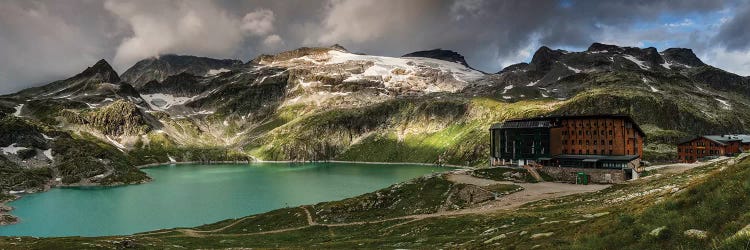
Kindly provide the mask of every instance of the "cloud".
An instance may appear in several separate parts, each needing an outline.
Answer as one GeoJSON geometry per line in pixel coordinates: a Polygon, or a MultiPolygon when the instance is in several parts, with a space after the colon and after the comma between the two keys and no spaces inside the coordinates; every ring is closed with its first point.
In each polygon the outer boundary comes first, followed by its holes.
{"type": "Polygon", "coordinates": [[[91,13],[101,12],[101,8],[86,2],[72,0],[65,3],[51,2],[17,1],[0,1],[0,94],[18,91],[28,87],[67,77],[72,74],[80,72],[86,67],[94,64],[97,60],[108,56],[108,51],[104,48],[116,45],[114,34],[99,31],[113,29],[112,19],[91,13]],[[77,6],[72,7],[67,4],[77,6]]]}
{"type": "Polygon", "coordinates": [[[263,41],[263,45],[271,49],[278,48],[284,45],[284,41],[282,39],[279,35],[274,34],[266,37],[263,41]]]}
{"type": "Polygon", "coordinates": [[[242,22],[241,29],[252,34],[257,35],[265,35],[273,31],[274,14],[273,11],[266,9],[261,9],[248,13],[243,17],[242,22]]]}
{"type": "Polygon", "coordinates": [[[167,53],[190,54],[213,57],[234,57],[248,41],[249,35],[269,46],[278,46],[283,44],[279,35],[264,36],[274,31],[274,12],[267,9],[258,9],[250,11],[240,18],[215,2],[198,0],[172,1],[132,1],[110,0],[104,3],[105,8],[126,23],[132,32],[120,44],[114,57],[114,63],[117,68],[123,70],[141,59],[167,53]]]}
{"type": "Polygon", "coordinates": [[[750,49],[742,50],[731,50],[721,47],[717,47],[708,50],[708,51],[700,56],[703,61],[708,64],[722,69],[731,72],[744,76],[750,76],[750,49]]]}
{"type": "Polygon", "coordinates": [[[120,1],[108,0],[104,7],[129,25],[132,31],[132,35],[125,38],[117,49],[114,59],[115,65],[121,69],[128,67],[141,59],[165,53],[175,53],[198,54],[209,56],[222,57],[230,56],[242,43],[245,34],[238,32],[245,25],[238,19],[210,1],[120,1]]]}
{"type": "Polygon", "coordinates": [[[322,21],[323,31],[317,41],[324,44],[330,44],[344,42],[362,43],[384,38],[389,35],[392,39],[402,35],[420,23],[419,17],[426,16],[431,5],[430,1],[419,0],[403,1],[358,0],[354,1],[344,1],[338,0],[329,2],[326,15],[322,21]]]}
{"type": "Polygon", "coordinates": [[[123,0],[90,1],[85,0],[48,1],[26,0],[0,0],[0,93],[73,75],[100,58],[108,59],[120,73],[140,59],[170,53],[249,60],[260,54],[277,52],[304,46],[327,46],[337,43],[352,51],[378,55],[399,56],[413,51],[437,48],[449,49],[461,53],[473,67],[489,72],[496,72],[506,65],[528,60],[539,45],[555,48],[586,48],[593,42],[605,42],[628,46],[655,46],[663,50],[668,46],[691,47],[700,55],[714,56],[716,62],[731,71],[740,72],[750,59],[743,59],[749,47],[750,33],[750,5],[747,0],[611,1],[580,0],[572,1],[548,0],[529,1],[523,0],[494,1],[484,0],[352,0],[284,1],[248,0],[240,1],[166,0],[159,1],[123,0]],[[665,17],[677,21],[664,22],[665,17]]]}
{"type": "Polygon", "coordinates": [[[714,42],[724,45],[728,50],[745,50],[750,49],[750,4],[746,4],[731,18],[722,20],[722,25],[717,36],[715,37],[714,42]]]}
{"type": "Polygon", "coordinates": [[[666,26],[671,27],[678,27],[691,26],[695,23],[690,19],[686,18],[679,22],[668,23],[664,25],[666,26]]]}

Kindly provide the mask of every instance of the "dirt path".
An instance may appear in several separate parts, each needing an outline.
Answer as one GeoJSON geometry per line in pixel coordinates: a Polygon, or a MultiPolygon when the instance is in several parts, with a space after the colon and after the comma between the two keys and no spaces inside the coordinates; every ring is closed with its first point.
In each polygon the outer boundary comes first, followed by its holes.
{"type": "Polygon", "coordinates": [[[303,209],[306,214],[308,225],[318,225],[318,223],[314,221],[311,215],[311,214],[308,209],[307,206],[302,206],[301,208],[303,209]]]}

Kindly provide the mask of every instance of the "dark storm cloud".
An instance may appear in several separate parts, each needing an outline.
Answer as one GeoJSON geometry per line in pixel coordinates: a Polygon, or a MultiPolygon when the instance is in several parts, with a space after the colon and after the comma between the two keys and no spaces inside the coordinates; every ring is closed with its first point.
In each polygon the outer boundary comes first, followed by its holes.
{"type": "MultiPolygon", "coordinates": [[[[525,60],[540,46],[581,48],[598,41],[637,46],[643,41],[684,40],[684,46],[698,46],[706,52],[717,47],[704,36],[672,31],[659,23],[663,17],[713,13],[741,5],[745,8],[722,25],[717,40],[731,50],[747,51],[749,9],[746,1],[712,1],[694,0],[672,1],[558,1],[430,0],[390,1],[384,0],[266,1],[136,0],[98,1],[88,0],[44,1],[0,0],[0,93],[12,92],[36,83],[48,82],[80,71],[100,58],[107,59],[121,73],[138,60],[160,54],[173,53],[248,60],[262,53],[272,53],[304,46],[326,46],[338,43],[355,52],[395,56],[418,50],[437,48],[451,49],[463,54],[472,66],[490,72],[496,72],[504,65],[525,60]],[[642,23],[656,23],[653,28],[637,28],[642,23]]],[[[726,52],[734,61],[741,60],[743,54],[726,52]]]]}
{"type": "Polygon", "coordinates": [[[724,44],[729,50],[743,50],[750,49],[750,5],[744,5],[737,13],[734,17],[730,19],[721,27],[720,31],[715,40],[718,43],[724,44]]]}

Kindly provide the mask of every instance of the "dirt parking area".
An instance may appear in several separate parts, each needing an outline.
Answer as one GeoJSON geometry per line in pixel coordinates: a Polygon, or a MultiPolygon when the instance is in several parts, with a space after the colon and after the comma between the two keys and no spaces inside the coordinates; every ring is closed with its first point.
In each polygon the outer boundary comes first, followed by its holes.
{"type": "Polygon", "coordinates": [[[586,185],[579,185],[564,183],[550,182],[528,183],[518,183],[506,181],[497,181],[475,177],[465,173],[450,173],[445,178],[455,183],[459,183],[470,184],[480,186],[487,186],[495,184],[512,184],[520,186],[524,188],[524,190],[501,197],[483,206],[479,209],[493,210],[500,209],[513,209],[527,203],[540,200],[560,197],[575,194],[593,192],[601,190],[611,186],[611,185],[594,184],[586,185]]]}

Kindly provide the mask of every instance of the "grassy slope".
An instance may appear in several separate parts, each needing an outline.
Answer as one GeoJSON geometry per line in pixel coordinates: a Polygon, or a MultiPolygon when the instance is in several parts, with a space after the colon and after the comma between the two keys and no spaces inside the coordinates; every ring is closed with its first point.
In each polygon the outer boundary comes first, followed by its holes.
{"type": "Polygon", "coordinates": [[[313,113],[295,119],[269,132],[248,147],[249,153],[259,158],[269,160],[292,159],[331,159],[361,161],[418,162],[459,164],[464,165],[479,165],[487,161],[487,142],[490,138],[486,130],[492,123],[511,118],[539,115],[550,111],[555,102],[551,101],[527,101],[508,103],[486,98],[475,98],[468,100],[440,100],[426,99],[397,100],[359,109],[349,109],[328,111],[313,113]]]}

